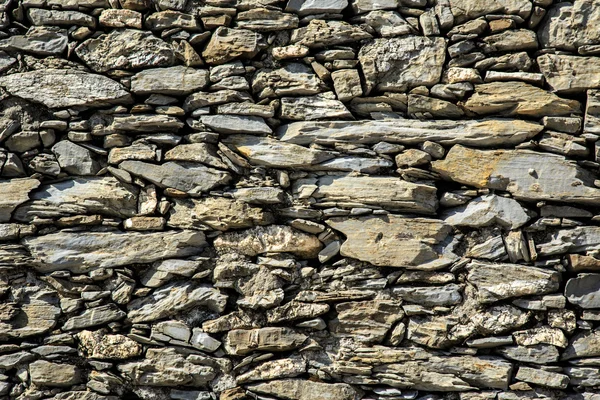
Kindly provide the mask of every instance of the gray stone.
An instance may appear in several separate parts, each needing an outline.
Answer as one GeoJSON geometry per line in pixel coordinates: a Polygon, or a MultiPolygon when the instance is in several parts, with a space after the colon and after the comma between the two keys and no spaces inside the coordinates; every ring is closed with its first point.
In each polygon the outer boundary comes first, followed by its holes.
{"type": "Polygon", "coordinates": [[[429,307],[442,306],[449,306],[459,304],[462,300],[461,292],[462,286],[455,284],[450,284],[443,286],[432,286],[418,287],[414,286],[410,287],[399,287],[397,286],[392,288],[392,293],[400,298],[405,302],[418,304],[429,307]]]}
{"type": "Polygon", "coordinates": [[[147,69],[138,73],[131,78],[131,91],[136,94],[141,95],[145,95],[154,93],[179,96],[186,95],[204,88],[208,83],[209,71],[181,66],[173,66],[175,67],[147,69]]]}
{"type": "Polygon", "coordinates": [[[348,0],[289,0],[285,9],[285,11],[297,13],[301,16],[310,14],[331,13],[339,13],[348,6],[348,0]]]}
{"type": "Polygon", "coordinates": [[[290,39],[291,43],[305,46],[309,48],[321,48],[329,46],[351,43],[365,39],[372,39],[371,35],[358,26],[355,26],[343,21],[327,21],[320,19],[312,19],[307,26],[293,30],[290,39]]]}
{"type": "Polygon", "coordinates": [[[263,118],[252,116],[226,115],[209,115],[201,117],[201,122],[208,127],[218,133],[231,134],[240,134],[267,135],[273,132],[271,128],[265,123],[263,118]]]}
{"type": "Polygon", "coordinates": [[[313,120],[335,118],[353,118],[350,112],[341,101],[317,95],[310,97],[285,97],[281,98],[281,118],[289,120],[313,120]]]}
{"type": "Polygon", "coordinates": [[[278,31],[297,28],[299,24],[299,20],[297,16],[292,14],[266,8],[255,8],[250,10],[241,12],[237,14],[236,19],[238,27],[260,32],[267,32],[278,31]]]}
{"type": "Polygon", "coordinates": [[[127,314],[115,305],[115,304],[112,303],[88,309],[81,314],[68,319],[61,328],[62,330],[66,331],[78,329],[82,329],[104,325],[110,322],[122,320],[127,314]]]}
{"type": "Polygon", "coordinates": [[[526,19],[532,11],[532,3],[528,0],[450,0],[449,3],[456,22],[457,24],[489,14],[501,14],[516,15],[526,19]]]}
{"type": "Polygon", "coordinates": [[[193,276],[195,272],[199,267],[200,263],[198,261],[188,260],[184,260],[170,259],[172,260],[167,260],[155,262],[140,276],[140,281],[144,286],[156,288],[162,286],[173,278],[182,276],[188,278],[193,276]]]}
{"type": "Polygon", "coordinates": [[[310,68],[303,64],[297,63],[291,63],[284,67],[275,70],[263,69],[259,70],[252,78],[252,90],[260,98],[286,96],[313,95],[325,91],[326,87],[319,77],[310,68]]]}
{"type": "Polygon", "coordinates": [[[39,386],[58,387],[69,387],[80,382],[82,378],[79,370],[75,365],[54,363],[42,360],[38,360],[29,365],[29,372],[32,383],[39,386]]]}
{"type": "Polygon", "coordinates": [[[560,355],[560,353],[557,347],[550,345],[538,344],[540,345],[526,346],[509,346],[497,349],[496,352],[511,360],[528,363],[541,364],[548,364],[558,362],[560,355]]]}
{"type": "Polygon", "coordinates": [[[405,316],[401,306],[402,301],[392,300],[374,300],[372,301],[354,302],[342,303],[336,305],[337,317],[329,321],[329,330],[334,336],[341,337],[350,337],[354,340],[367,343],[377,343],[383,341],[387,333],[395,323],[399,321],[405,316]]]}
{"type": "Polygon", "coordinates": [[[146,17],[145,22],[145,28],[152,30],[161,30],[179,28],[189,31],[201,31],[202,27],[199,21],[194,16],[189,14],[171,10],[155,12],[146,17]]]}
{"type": "Polygon", "coordinates": [[[561,389],[566,389],[569,383],[569,376],[539,369],[522,366],[518,369],[515,379],[521,381],[527,382],[546,387],[561,389]]]}
{"type": "Polygon", "coordinates": [[[361,14],[366,12],[378,10],[395,9],[399,6],[399,0],[351,0],[351,6],[353,11],[358,14],[361,14]]]}
{"type": "Polygon", "coordinates": [[[89,121],[93,135],[103,136],[115,133],[123,133],[136,132],[140,133],[157,132],[163,132],[177,131],[185,125],[176,117],[166,115],[146,114],[123,114],[111,115],[93,114],[89,121]]]}
{"type": "Polygon", "coordinates": [[[64,140],[59,142],[52,147],[52,151],[55,155],[61,169],[68,173],[75,175],[96,175],[100,170],[102,168],[98,161],[95,160],[91,151],[68,140],[64,140]]]}
{"type": "Polygon", "coordinates": [[[94,28],[96,24],[96,20],[91,16],[81,12],[73,11],[47,10],[38,8],[32,8],[26,11],[28,18],[33,25],[52,25],[71,26],[75,25],[80,26],[85,26],[90,28],[94,28]]]}
{"type": "Polygon", "coordinates": [[[267,311],[267,319],[269,323],[277,323],[293,321],[312,318],[319,316],[328,312],[330,308],[328,304],[306,303],[296,301],[292,301],[286,304],[267,311]]]}
{"type": "Polygon", "coordinates": [[[480,227],[498,224],[508,229],[516,229],[527,223],[530,218],[526,210],[514,199],[497,196],[492,194],[479,197],[470,201],[467,205],[447,210],[441,216],[445,222],[451,225],[458,226],[480,227]]]}
{"type": "Polygon", "coordinates": [[[600,274],[580,274],[575,278],[569,279],[566,284],[565,289],[565,295],[570,303],[577,305],[585,309],[592,308],[600,308],[600,274]]]}
{"type": "Polygon", "coordinates": [[[56,27],[36,26],[30,27],[25,35],[14,35],[0,41],[0,49],[22,51],[42,55],[54,55],[59,56],[66,50],[68,43],[68,38],[66,29],[61,29],[56,27]]]}

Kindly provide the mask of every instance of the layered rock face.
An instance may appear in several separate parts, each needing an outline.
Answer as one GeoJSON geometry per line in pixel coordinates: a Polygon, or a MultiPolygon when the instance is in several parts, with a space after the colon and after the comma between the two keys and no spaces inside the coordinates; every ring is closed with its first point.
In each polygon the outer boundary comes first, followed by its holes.
{"type": "Polygon", "coordinates": [[[600,28],[599,0],[111,0],[0,0],[0,400],[526,400],[600,400],[600,28]]]}

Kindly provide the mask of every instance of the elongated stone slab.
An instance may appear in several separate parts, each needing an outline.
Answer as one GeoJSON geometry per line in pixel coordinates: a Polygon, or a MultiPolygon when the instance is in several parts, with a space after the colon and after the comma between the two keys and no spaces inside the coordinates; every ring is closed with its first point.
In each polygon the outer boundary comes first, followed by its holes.
{"type": "Polygon", "coordinates": [[[168,95],[185,95],[204,88],[207,85],[209,72],[206,70],[202,70],[181,66],[173,66],[175,67],[149,69],[138,73],[132,77],[131,84],[131,89],[133,93],[141,95],[156,93],[168,95]]]}
{"type": "Polygon", "coordinates": [[[366,177],[344,176],[323,176],[317,181],[318,189],[313,193],[313,197],[323,201],[332,202],[356,202],[397,211],[407,211],[425,214],[434,214],[437,207],[436,187],[428,185],[409,182],[393,177],[366,177]]]}
{"type": "Polygon", "coordinates": [[[60,69],[44,69],[8,75],[0,78],[0,86],[4,87],[10,94],[44,105],[50,108],[57,108],[77,106],[104,106],[132,102],[131,96],[120,83],[104,76],[76,70],[60,69]]]}
{"type": "Polygon", "coordinates": [[[168,258],[184,257],[200,253],[206,244],[205,236],[201,231],[183,231],[144,233],[114,231],[98,232],[75,232],[61,231],[56,233],[24,239],[22,242],[30,252],[34,260],[33,265],[40,272],[44,273],[65,269],[77,273],[84,273],[99,268],[109,268],[138,263],[148,263],[168,258]]]}
{"type": "Polygon", "coordinates": [[[292,400],[309,400],[318,399],[355,400],[359,398],[359,395],[353,387],[347,384],[339,383],[332,383],[314,382],[309,380],[295,379],[288,379],[284,380],[274,380],[267,382],[250,385],[250,390],[266,395],[270,395],[292,400]]]}
{"type": "Polygon", "coordinates": [[[593,183],[596,178],[592,173],[580,167],[574,162],[568,160],[563,156],[526,150],[476,150],[460,146],[454,146],[448,153],[444,160],[432,162],[432,169],[440,174],[444,179],[480,188],[503,190],[512,193],[515,198],[526,201],[545,200],[581,203],[586,204],[600,204],[600,190],[594,187],[593,183]]]}
{"type": "Polygon", "coordinates": [[[396,215],[372,216],[351,219],[341,218],[333,218],[327,221],[328,225],[346,235],[347,239],[343,244],[340,252],[342,256],[355,258],[379,266],[402,267],[411,269],[432,270],[439,269],[452,263],[458,257],[452,253],[450,243],[452,239],[450,226],[439,220],[432,219],[404,217],[396,215]]]}
{"type": "Polygon", "coordinates": [[[537,135],[544,128],[539,124],[521,120],[503,119],[466,120],[460,121],[447,120],[425,121],[409,119],[392,119],[388,120],[378,120],[315,122],[300,122],[284,125],[278,129],[277,133],[280,140],[292,143],[306,145],[313,143],[328,143],[341,142],[364,143],[368,144],[383,141],[408,145],[413,145],[429,141],[437,142],[444,145],[461,144],[476,147],[486,147],[515,145],[530,139],[537,135]]]}
{"type": "Polygon", "coordinates": [[[539,254],[544,256],[568,253],[573,253],[600,250],[600,227],[596,226],[583,226],[570,229],[561,229],[551,233],[543,240],[539,241],[537,247],[539,254]]]}

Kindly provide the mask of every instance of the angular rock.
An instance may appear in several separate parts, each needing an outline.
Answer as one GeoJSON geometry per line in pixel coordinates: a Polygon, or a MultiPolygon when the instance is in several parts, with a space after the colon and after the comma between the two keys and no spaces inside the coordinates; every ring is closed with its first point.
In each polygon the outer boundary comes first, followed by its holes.
{"type": "Polygon", "coordinates": [[[477,288],[477,298],[482,303],[490,303],[509,298],[533,295],[540,295],[554,292],[558,290],[560,282],[560,274],[554,271],[540,268],[517,265],[518,264],[493,264],[476,261],[472,261],[466,268],[468,272],[467,280],[477,288]]]}
{"type": "Polygon", "coordinates": [[[166,152],[164,158],[167,161],[182,161],[199,162],[215,168],[227,169],[227,165],[223,162],[221,158],[217,153],[215,146],[204,143],[194,143],[190,144],[185,144],[179,145],[166,152]]]}
{"type": "Polygon", "coordinates": [[[158,289],[148,297],[136,299],[129,303],[127,307],[128,309],[127,318],[134,323],[147,322],[165,318],[177,313],[188,310],[192,307],[202,307],[214,312],[221,313],[225,310],[225,306],[227,301],[227,296],[223,294],[218,290],[207,284],[198,284],[186,282],[175,282],[158,289]]]}
{"type": "Polygon", "coordinates": [[[40,185],[40,181],[36,179],[27,179],[20,179],[0,180],[0,192],[2,195],[0,198],[0,222],[7,222],[11,219],[11,214],[17,206],[29,200],[29,193],[40,185]]]}
{"type": "Polygon", "coordinates": [[[99,21],[101,25],[113,28],[128,28],[126,27],[142,29],[142,19],[143,17],[141,13],[133,10],[125,9],[107,9],[102,11],[99,17],[99,21]]]}
{"type": "Polygon", "coordinates": [[[541,118],[548,115],[569,115],[580,112],[580,103],[575,100],[563,99],[538,87],[521,82],[493,82],[475,86],[475,92],[462,106],[466,109],[478,115],[527,116],[525,117],[541,118]]]}
{"type": "Polygon", "coordinates": [[[301,319],[306,319],[313,318],[328,312],[330,308],[328,304],[305,303],[296,301],[292,301],[286,304],[267,311],[267,319],[269,323],[277,323],[293,321],[301,319]]]}
{"type": "Polygon", "coordinates": [[[61,169],[68,173],[75,175],[96,175],[102,168],[99,162],[94,159],[91,151],[68,140],[64,140],[59,142],[52,147],[52,151],[55,155],[61,169]]]}
{"type": "Polygon", "coordinates": [[[401,305],[401,301],[389,300],[374,300],[372,301],[341,303],[336,305],[337,317],[329,322],[329,330],[334,336],[341,337],[351,337],[353,340],[370,343],[383,341],[387,333],[395,323],[399,321],[405,316],[401,305]]]}
{"type": "Polygon", "coordinates": [[[170,44],[154,36],[151,32],[128,29],[123,30],[113,30],[96,38],[87,40],[74,49],[77,56],[87,64],[94,71],[101,73],[116,69],[133,69],[155,67],[165,67],[173,65],[175,61],[175,56],[170,44]]]}
{"type": "Polygon", "coordinates": [[[352,113],[346,108],[342,102],[338,100],[325,98],[324,96],[314,96],[310,97],[287,97],[281,98],[281,118],[289,120],[313,120],[333,118],[352,118],[352,113]]]}
{"type": "Polygon", "coordinates": [[[79,315],[68,319],[61,328],[62,330],[66,331],[78,329],[83,329],[107,324],[111,322],[121,320],[127,315],[113,303],[108,304],[88,309],[79,315]]]}
{"type": "Polygon", "coordinates": [[[574,51],[580,46],[600,44],[600,32],[595,28],[600,21],[600,4],[583,0],[576,0],[573,2],[559,2],[550,7],[546,17],[538,29],[538,36],[542,47],[574,51]]]}
{"type": "Polygon", "coordinates": [[[489,14],[501,14],[516,15],[526,19],[532,11],[532,5],[530,1],[526,0],[448,0],[455,20],[457,24],[489,14]]]}
{"type": "Polygon", "coordinates": [[[256,381],[263,381],[275,379],[292,378],[301,375],[306,372],[306,361],[299,357],[289,357],[291,358],[280,359],[263,363],[255,367],[251,370],[241,375],[237,376],[236,380],[237,384],[242,383],[256,381]]]}
{"type": "Polygon", "coordinates": [[[515,379],[526,382],[535,384],[546,387],[561,389],[566,389],[569,383],[569,377],[565,375],[533,368],[522,366],[518,370],[515,379]]]}
{"type": "Polygon", "coordinates": [[[458,304],[462,301],[461,286],[456,284],[450,284],[443,286],[405,287],[392,287],[392,293],[400,298],[404,301],[409,303],[413,303],[429,307],[442,306],[449,306],[458,304]]]}
{"type": "Polygon", "coordinates": [[[596,88],[600,87],[600,74],[599,70],[600,66],[600,60],[596,57],[583,57],[567,55],[544,54],[537,58],[538,65],[552,91],[560,93],[567,93],[580,92],[592,88],[596,88]]]}
{"type": "Polygon", "coordinates": [[[500,225],[511,230],[516,229],[527,223],[530,218],[527,212],[516,200],[491,194],[479,197],[472,200],[466,205],[450,209],[444,212],[441,216],[446,223],[455,226],[479,227],[493,225],[500,225]]]}
{"type": "Polygon", "coordinates": [[[238,27],[260,32],[269,32],[297,28],[299,23],[298,17],[294,15],[276,10],[272,10],[267,8],[255,8],[250,10],[238,13],[236,17],[237,25],[238,27]]]}
{"type": "Polygon", "coordinates": [[[273,70],[262,69],[257,72],[252,79],[252,91],[257,94],[259,98],[286,96],[311,95],[317,94],[325,90],[325,85],[319,78],[310,68],[303,64],[297,63],[289,63],[285,67],[273,70]]]}
{"type": "Polygon", "coordinates": [[[290,400],[311,400],[319,398],[325,399],[348,400],[358,400],[360,397],[359,393],[350,385],[342,383],[324,383],[301,379],[288,379],[286,380],[275,380],[264,383],[249,385],[249,390],[262,394],[280,397],[290,400]]]}
{"type": "Polygon", "coordinates": [[[263,39],[262,35],[246,29],[235,29],[223,27],[219,27],[213,33],[210,40],[202,54],[207,63],[214,65],[223,64],[235,59],[242,58],[251,58],[255,56],[261,48],[263,39]]]}
{"type": "Polygon", "coordinates": [[[76,335],[79,342],[79,350],[87,357],[94,359],[112,359],[121,360],[136,357],[142,354],[142,346],[136,342],[123,335],[117,334],[104,334],[100,331],[95,332],[84,330],[76,335]]]}
{"type": "Polygon", "coordinates": [[[155,12],[146,17],[145,22],[145,28],[152,30],[161,30],[179,28],[189,31],[198,31],[202,30],[201,24],[194,16],[189,14],[171,10],[155,12]]]}
{"type": "Polygon", "coordinates": [[[82,378],[79,370],[75,365],[54,363],[42,360],[38,360],[29,365],[29,372],[32,383],[39,386],[58,387],[69,387],[80,382],[82,378]]]}
{"type": "Polygon", "coordinates": [[[68,38],[66,29],[61,29],[56,27],[36,26],[30,27],[25,35],[12,35],[5,39],[0,40],[0,49],[5,50],[21,51],[45,56],[50,55],[60,56],[66,49],[68,44],[68,38]]]}
{"type": "Polygon", "coordinates": [[[237,252],[252,257],[268,252],[281,253],[292,253],[303,258],[317,258],[322,246],[316,236],[306,234],[295,230],[288,226],[276,225],[271,225],[264,227],[260,226],[238,232],[229,232],[219,236],[215,239],[214,244],[215,248],[221,252],[237,252]]]}
{"type": "Polygon", "coordinates": [[[152,164],[139,161],[124,161],[118,166],[122,169],[134,175],[139,176],[153,183],[162,188],[173,188],[193,195],[208,191],[218,186],[225,185],[232,179],[229,173],[206,167],[202,164],[182,162],[169,162],[159,165],[152,164]]]}
{"type": "Polygon", "coordinates": [[[358,26],[351,25],[343,21],[327,21],[320,19],[312,19],[306,27],[293,30],[290,39],[290,43],[301,45],[311,48],[321,48],[329,46],[344,44],[372,38],[372,36],[358,26]]]}
{"type": "Polygon", "coordinates": [[[519,51],[528,50],[536,50],[538,47],[538,41],[535,32],[525,29],[520,29],[516,30],[506,30],[506,31],[488,36],[483,39],[487,46],[483,48],[485,53],[494,52],[519,51]]]}
{"type": "Polygon", "coordinates": [[[154,93],[179,96],[186,95],[204,88],[208,83],[209,71],[181,66],[173,66],[175,67],[147,69],[138,73],[131,78],[131,91],[136,94],[141,95],[145,95],[154,93]]]}
{"type": "Polygon", "coordinates": [[[90,119],[91,130],[93,135],[103,136],[115,133],[124,133],[135,132],[144,133],[153,132],[176,131],[183,127],[185,124],[175,117],[165,115],[145,114],[118,114],[113,116],[109,116],[94,114],[90,119]]]}
{"type": "Polygon", "coordinates": [[[159,261],[152,264],[143,274],[140,278],[140,282],[147,287],[159,287],[163,285],[174,277],[179,276],[188,277],[192,277],[197,269],[199,268],[199,262],[191,260],[182,260],[173,259],[169,260],[159,261]]]}
{"type": "Polygon", "coordinates": [[[562,355],[562,360],[568,360],[576,358],[589,357],[595,357],[600,356],[600,330],[594,330],[584,331],[577,334],[571,339],[569,344],[565,349],[562,355]]]}
{"type": "Polygon", "coordinates": [[[565,295],[570,303],[577,305],[585,309],[592,308],[600,308],[600,274],[580,274],[575,278],[569,279],[566,284],[565,289],[565,295]]]}
{"type": "Polygon", "coordinates": [[[0,86],[4,87],[10,94],[31,101],[42,104],[50,108],[63,108],[75,106],[89,106],[98,107],[132,102],[131,96],[120,83],[104,76],[71,69],[50,69],[45,69],[8,75],[0,78],[0,86]]]}
{"type": "Polygon", "coordinates": [[[322,202],[357,203],[398,211],[404,211],[422,214],[434,214],[437,208],[436,188],[430,185],[414,183],[391,177],[380,176],[374,177],[358,177],[347,175],[330,175],[321,177],[317,182],[317,189],[313,192],[312,196],[322,202]]]}
{"type": "Polygon", "coordinates": [[[377,39],[361,48],[358,57],[366,80],[367,94],[372,91],[388,91],[403,92],[410,88],[423,85],[432,86],[440,81],[443,64],[445,60],[446,45],[443,38],[431,38],[416,36],[409,36],[404,38],[377,39]]]}
{"type": "Polygon", "coordinates": [[[228,332],[225,338],[224,347],[228,354],[235,355],[245,355],[254,351],[277,352],[281,352],[295,349],[301,346],[305,342],[307,338],[304,334],[298,333],[291,329],[279,327],[264,328],[249,330],[242,330],[238,329],[228,332]]]}
{"type": "Polygon", "coordinates": [[[460,144],[477,147],[488,147],[510,145],[515,145],[533,138],[544,129],[542,125],[522,120],[500,119],[468,120],[458,121],[447,120],[423,121],[408,119],[386,120],[339,121],[325,122],[297,122],[282,126],[278,129],[277,134],[281,141],[304,145],[315,143],[328,143],[343,142],[371,144],[383,141],[408,145],[415,145],[427,141],[431,141],[445,145],[460,144]]]}
{"type": "Polygon", "coordinates": [[[402,267],[410,269],[435,270],[442,268],[452,263],[457,258],[451,251],[450,241],[452,228],[441,221],[432,219],[404,217],[390,214],[386,216],[372,216],[349,219],[343,218],[333,218],[327,221],[328,225],[346,235],[347,239],[341,246],[341,256],[350,257],[369,262],[378,266],[402,267]]]}
{"type": "Polygon", "coordinates": [[[28,18],[33,25],[53,25],[70,26],[74,25],[81,26],[85,26],[90,28],[94,28],[96,24],[95,18],[82,12],[73,11],[48,10],[37,8],[32,8],[26,11],[28,18]]]}
{"type": "Polygon", "coordinates": [[[564,334],[563,331],[557,328],[553,328],[546,326],[541,326],[541,327],[518,331],[513,332],[513,336],[517,345],[524,346],[534,346],[540,344],[547,344],[562,348],[567,347],[567,339],[564,334]]]}
{"type": "Polygon", "coordinates": [[[273,132],[271,128],[265,123],[263,118],[259,117],[251,116],[225,115],[209,115],[201,117],[201,122],[216,132],[227,134],[240,134],[267,135],[273,132]]]}
{"type": "Polygon", "coordinates": [[[597,250],[600,246],[600,228],[596,226],[584,226],[571,229],[562,229],[549,233],[545,239],[538,244],[537,249],[541,255],[548,255],[583,252],[589,250],[597,250]]]}
{"type": "Polygon", "coordinates": [[[539,364],[546,364],[558,362],[560,355],[560,353],[557,347],[550,345],[535,345],[533,346],[509,346],[500,348],[495,351],[509,359],[521,362],[539,364]]]}
{"type": "Polygon", "coordinates": [[[284,11],[297,13],[301,16],[310,14],[331,13],[339,13],[348,6],[348,0],[325,0],[327,1],[319,0],[289,0],[284,11]]]}
{"type": "Polygon", "coordinates": [[[587,204],[600,204],[600,190],[594,187],[593,182],[595,178],[590,172],[580,167],[576,164],[559,155],[522,150],[493,150],[489,151],[475,150],[458,145],[451,148],[444,160],[432,162],[432,169],[441,175],[443,179],[481,188],[485,188],[508,191],[514,198],[527,201],[546,200],[587,204]]]}
{"type": "Polygon", "coordinates": [[[225,231],[231,229],[249,228],[258,225],[269,225],[275,221],[274,216],[258,207],[252,207],[245,203],[240,201],[219,197],[209,197],[198,200],[184,199],[176,199],[169,216],[168,225],[173,227],[187,229],[205,229],[208,227],[216,230],[225,231]]]}
{"type": "Polygon", "coordinates": [[[112,177],[91,177],[89,178],[77,178],[41,186],[40,190],[34,192],[31,196],[31,201],[25,203],[15,211],[14,217],[17,221],[30,222],[36,217],[47,218],[58,218],[72,215],[93,213],[123,218],[132,217],[137,213],[137,203],[138,189],[133,186],[123,183],[112,177]]]}
{"type": "Polygon", "coordinates": [[[43,272],[50,272],[58,270],[69,270],[76,273],[84,273],[99,268],[111,268],[125,265],[141,263],[148,263],[167,258],[182,257],[198,254],[206,244],[204,233],[197,231],[177,231],[150,233],[124,232],[117,231],[95,232],[71,232],[64,231],[56,233],[23,239],[23,243],[32,254],[36,270],[43,272]]]}

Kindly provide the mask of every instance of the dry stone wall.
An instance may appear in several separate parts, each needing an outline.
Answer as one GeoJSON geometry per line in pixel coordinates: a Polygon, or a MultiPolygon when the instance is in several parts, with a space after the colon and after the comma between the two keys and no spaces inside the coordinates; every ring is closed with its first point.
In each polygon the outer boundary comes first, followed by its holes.
{"type": "Polygon", "coordinates": [[[600,2],[595,0],[554,1],[550,0],[0,0],[0,398],[24,400],[276,400],[517,400],[521,399],[600,400],[600,141],[600,2]]]}

